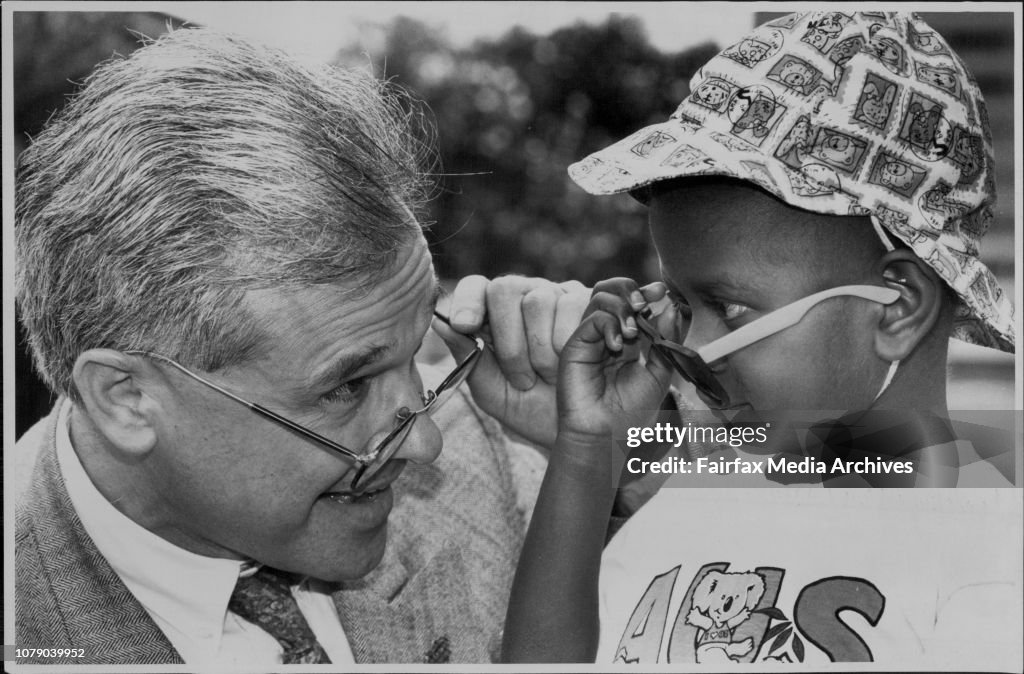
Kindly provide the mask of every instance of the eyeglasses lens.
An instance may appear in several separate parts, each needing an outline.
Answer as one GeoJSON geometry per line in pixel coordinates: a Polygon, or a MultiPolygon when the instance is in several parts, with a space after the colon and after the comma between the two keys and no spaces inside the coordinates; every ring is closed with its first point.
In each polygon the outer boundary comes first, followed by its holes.
{"type": "Polygon", "coordinates": [[[352,488],[356,490],[362,490],[391,458],[399,449],[411,430],[417,415],[411,414],[401,420],[397,427],[381,441],[375,449],[376,455],[373,460],[361,467],[352,483],[352,488]]]}
{"type": "Polygon", "coordinates": [[[352,483],[353,489],[362,490],[381,469],[398,451],[409,434],[416,419],[421,413],[427,413],[444,405],[451,395],[468,377],[481,353],[480,345],[457,366],[434,391],[428,392],[422,409],[415,411],[404,409],[398,413],[400,420],[396,428],[376,446],[374,459],[361,467],[352,483]]]}

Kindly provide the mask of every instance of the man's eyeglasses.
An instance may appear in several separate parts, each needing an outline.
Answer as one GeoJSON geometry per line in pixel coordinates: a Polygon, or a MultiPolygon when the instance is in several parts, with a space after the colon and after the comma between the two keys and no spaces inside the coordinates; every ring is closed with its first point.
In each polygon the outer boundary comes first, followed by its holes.
{"type": "MultiPolygon", "coordinates": [[[[394,429],[369,452],[361,453],[348,448],[302,425],[233,393],[195,373],[169,357],[143,350],[128,350],[123,353],[144,356],[168,364],[192,379],[245,406],[262,417],[299,434],[335,452],[360,464],[351,483],[351,489],[357,493],[365,489],[367,484],[396,453],[408,435],[416,418],[441,405],[448,398],[447,394],[454,390],[468,377],[479,358],[484,346],[483,339],[474,336],[475,349],[460,362],[435,389],[426,391],[422,396],[422,407],[413,411],[404,406],[395,414],[396,420],[394,429]]],[[[448,324],[448,319],[434,311],[434,316],[448,324]]]]}
{"type": "Polygon", "coordinates": [[[812,307],[827,299],[842,296],[854,296],[883,304],[891,304],[899,298],[899,291],[885,287],[862,285],[847,285],[821,291],[787,305],[735,330],[730,333],[695,350],[663,338],[651,321],[655,318],[649,308],[636,317],[637,327],[652,343],[653,347],[688,381],[693,384],[719,408],[729,407],[731,402],[727,393],[709,366],[732,353],[794,325],[800,321],[812,307]]]}

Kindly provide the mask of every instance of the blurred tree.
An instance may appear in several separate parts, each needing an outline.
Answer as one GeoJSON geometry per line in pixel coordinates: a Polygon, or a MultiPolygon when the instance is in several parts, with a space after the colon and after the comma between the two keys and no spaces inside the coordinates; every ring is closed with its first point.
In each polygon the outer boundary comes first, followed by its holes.
{"type": "MultiPolygon", "coordinates": [[[[644,210],[629,199],[592,199],[573,186],[566,173],[567,165],[647,124],[662,121],[688,92],[688,76],[718,49],[711,43],[676,55],[664,55],[651,46],[637,19],[613,15],[603,25],[576,24],[542,37],[516,27],[497,40],[479,41],[466,49],[454,50],[440,32],[405,17],[396,19],[374,35],[387,58],[386,76],[421,97],[436,118],[444,174],[441,193],[432,205],[435,223],[430,234],[440,275],[454,279],[473,272],[494,275],[511,272],[591,282],[617,274],[648,278],[652,271],[644,268],[650,257],[644,210]]],[[[367,63],[362,45],[339,53],[338,61],[347,65],[367,63]]]]}

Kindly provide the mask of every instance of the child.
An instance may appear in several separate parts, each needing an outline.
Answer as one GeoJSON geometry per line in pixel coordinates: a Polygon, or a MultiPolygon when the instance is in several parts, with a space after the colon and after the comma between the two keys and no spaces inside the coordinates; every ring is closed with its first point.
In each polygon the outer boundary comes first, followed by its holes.
{"type": "MultiPolygon", "coordinates": [[[[559,431],[513,587],[503,652],[507,660],[686,664],[876,662],[883,668],[1017,669],[1022,659],[1022,502],[1018,490],[905,490],[672,488],[672,481],[630,519],[601,554],[618,473],[610,440],[616,426],[657,408],[675,371],[691,381],[706,404],[722,417],[768,410],[840,410],[919,419],[945,415],[945,361],[949,335],[1012,352],[1014,339],[1013,309],[976,253],[994,199],[988,119],[977,85],[943,40],[915,15],[818,12],[773,21],[709,61],[691,81],[691,93],[668,122],[647,128],[569,168],[573,179],[593,194],[629,192],[650,206],[650,226],[673,307],[654,324],[631,282],[619,279],[595,287],[588,314],[561,353],[558,386],[559,431]],[[641,331],[658,345],[640,358],[641,331]]],[[[913,465],[926,484],[955,485],[957,460],[948,435],[925,422],[912,431],[913,465]]]]}

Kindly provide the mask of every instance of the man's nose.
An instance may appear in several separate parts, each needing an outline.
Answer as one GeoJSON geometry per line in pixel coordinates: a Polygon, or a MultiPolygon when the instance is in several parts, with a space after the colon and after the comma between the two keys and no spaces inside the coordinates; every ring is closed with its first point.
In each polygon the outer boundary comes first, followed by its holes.
{"type": "MultiPolygon", "coordinates": [[[[440,454],[443,444],[443,440],[440,430],[427,412],[417,414],[404,440],[393,458],[408,460],[417,463],[426,464],[435,461],[440,454]]],[[[411,412],[416,412],[424,407],[424,392],[418,379],[409,385],[409,392],[405,397],[404,408],[411,412]]]]}
{"type": "Polygon", "coordinates": [[[426,464],[435,461],[439,456],[443,446],[443,439],[439,429],[431,417],[426,413],[418,415],[413,422],[409,433],[393,458],[409,460],[415,463],[426,464]]]}

